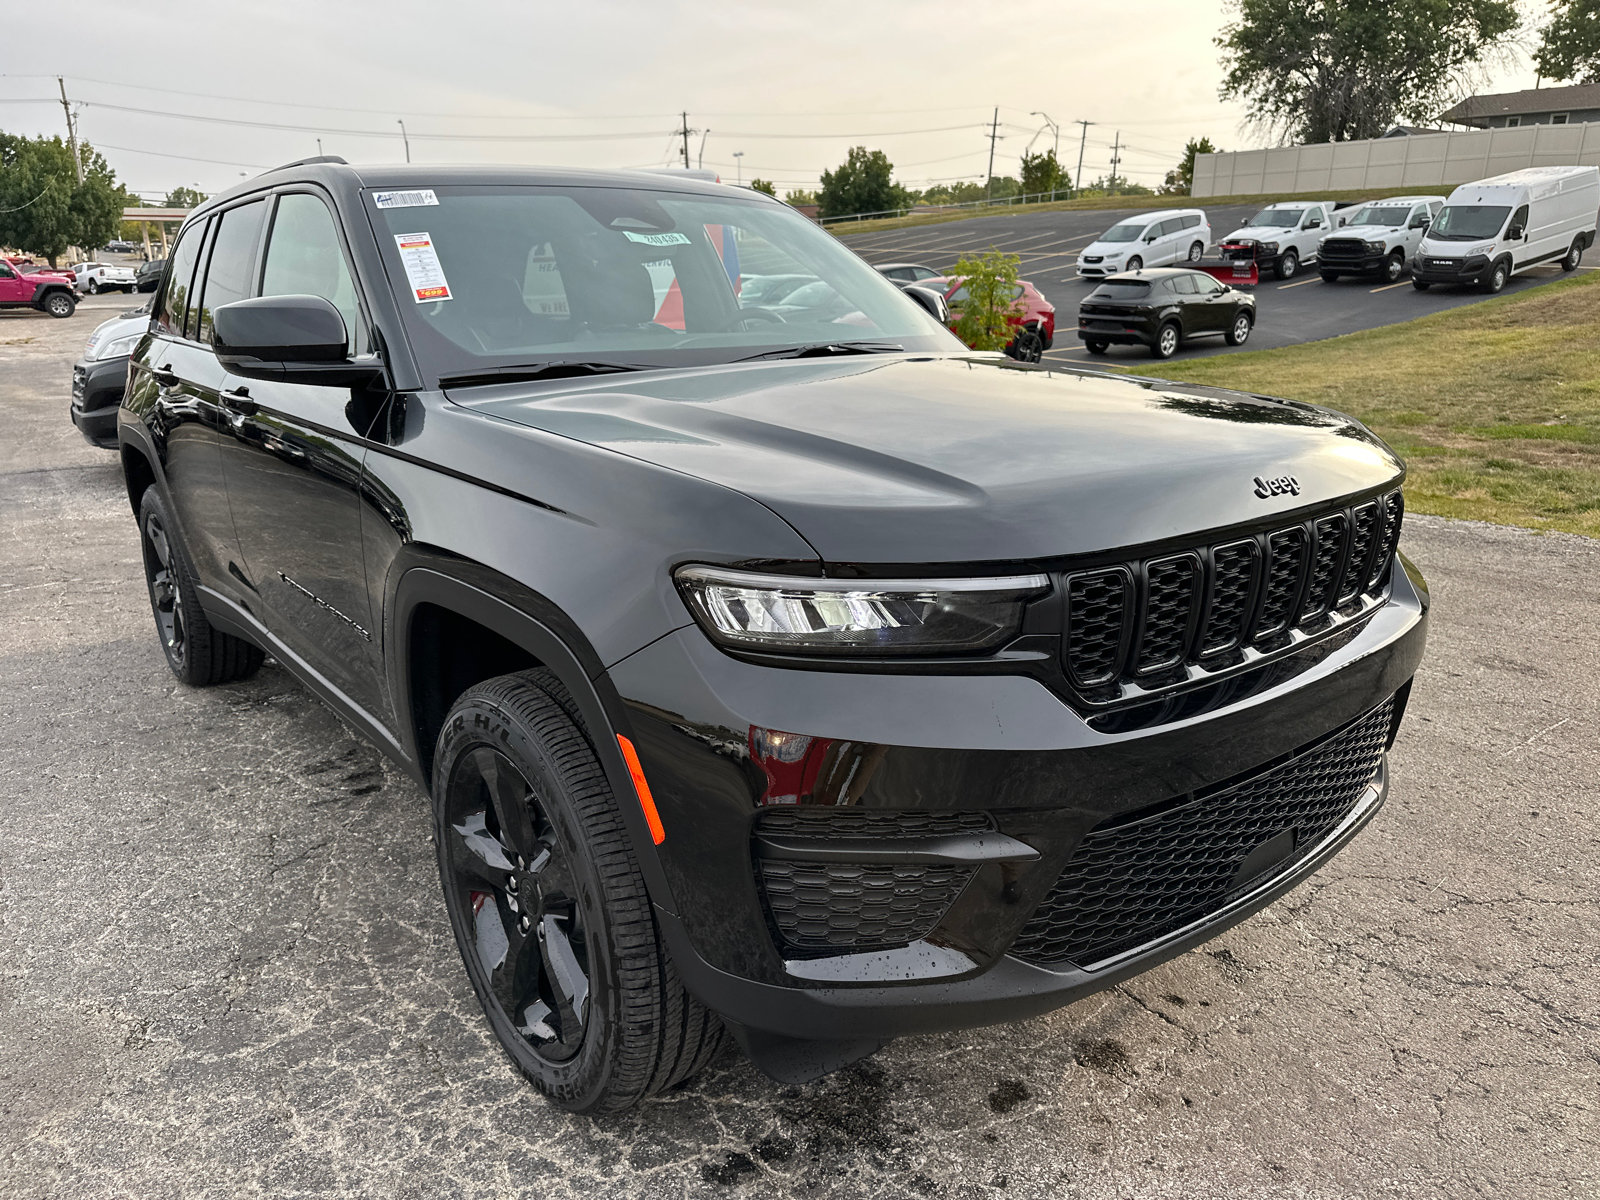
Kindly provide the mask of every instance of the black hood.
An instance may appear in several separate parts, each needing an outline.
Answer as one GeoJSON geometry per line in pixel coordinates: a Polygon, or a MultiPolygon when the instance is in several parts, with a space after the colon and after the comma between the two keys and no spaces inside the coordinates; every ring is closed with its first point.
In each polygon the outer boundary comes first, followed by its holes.
{"type": "Polygon", "coordinates": [[[825,362],[780,362],[463,390],[450,398],[483,412],[694,475],[745,493],[780,514],[831,563],[912,563],[1034,561],[1113,550],[1271,518],[1390,484],[1404,472],[1397,456],[1358,422],[1327,410],[1236,393],[1084,371],[1024,369],[1006,360],[875,356],[825,362]],[[1295,478],[1299,491],[1259,497],[1256,479],[1295,478]]]}

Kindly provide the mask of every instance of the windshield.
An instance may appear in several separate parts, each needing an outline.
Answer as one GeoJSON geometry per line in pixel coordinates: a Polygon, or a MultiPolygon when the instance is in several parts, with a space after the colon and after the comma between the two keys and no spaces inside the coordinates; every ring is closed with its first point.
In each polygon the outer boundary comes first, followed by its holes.
{"type": "Polygon", "coordinates": [[[1510,207],[1446,205],[1433,223],[1427,235],[1430,239],[1461,240],[1475,240],[1497,237],[1511,211],[1510,207]]]}
{"type": "Polygon", "coordinates": [[[1143,220],[1120,223],[1112,227],[1098,240],[1108,243],[1124,243],[1136,241],[1144,231],[1146,224],[1143,220]]]}
{"type": "Polygon", "coordinates": [[[640,189],[542,186],[460,186],[392,194],[436,197],[437,203],[381,208],[368,196],[384,257],[416,352],[437,376],[484,374],[503,368],[578,361],[662,368],[727,362],[785,348],[867,340],[914,350],[959,350],[961,345],[921,307],[816,225],[786,206],[738,198],[640,189]]]}
{"type": "Polygon", "coordinates": [[[1291,227],[1298,224],[1305,210],[1266,209],[1254,217],[1246,224],[1250,227],[1291,227]]]}
{"type": "Polygon", "coordinates": [[[1372,226],[1397,227],[1406,224],[1411,212],[1410,206],[1379,206],[1373,205],[1360,208],[1349,218],[1347,223],[1352,226],[1372,226]]]}

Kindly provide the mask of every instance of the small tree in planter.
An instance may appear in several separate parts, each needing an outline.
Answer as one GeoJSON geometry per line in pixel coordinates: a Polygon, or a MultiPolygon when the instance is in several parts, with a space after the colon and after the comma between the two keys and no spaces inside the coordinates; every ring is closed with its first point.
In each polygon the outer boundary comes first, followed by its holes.
{"type": "Polygon", "coordinates": [[[974,350],[1005,350],[1017,332],[1009,320],[1016,312],[1017,285],[1020,262],[1019,255],[1003,253],[992,248],[987,252],[978,256],[964,255],[950,273],[961,280],[960,299],[952,329],[961,340],[974,350]]]}

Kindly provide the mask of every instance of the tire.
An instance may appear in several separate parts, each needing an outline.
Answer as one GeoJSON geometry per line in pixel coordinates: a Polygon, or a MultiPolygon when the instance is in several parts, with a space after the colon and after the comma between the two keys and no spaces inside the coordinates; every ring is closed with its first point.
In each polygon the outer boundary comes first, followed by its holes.
{"type": "Polygon", "coordinates": [[[723,1043],[722,1021],[684,991],[661,939],[621,812],[565,688],[546,670],[491,679],[468,690],[453,705],[437,741],[433,777],[434,831],[446,908],[468,975],[493,1032],[517,1069],[556,1106],[575,1113],[614,1113],[690,1078],[709,1063],[723,1043]]]}
{"type": "Polygon", "coordinates": [[[1430,281],[1413,278],[1412,283],[1413,288],[1420,292],[1427,291],[1431,285],[1430,281]]]}
{"type": "Polygon", "coordinates": [[[1158,359],[1169,359],[1181,346],[1182,338],[1180,329],[1176,322],[1169,321],[1161,326],[1154,342],[1150,347],[1151,356],[1158,359]]]}
{"type": "Polygon", "coordinates": [[[85,286],[86,293],[92,295],[98,294],[99,288],[98,282],[95,278],[91,277],[85,286]]]}
{"type": "Polygon", "coordinates": [[[1584,249],[1581,239],[1574,241],[1567,254],[1561,261],[1562,271],[1569,272],[1575,271],[1581,263],[1584,249]]]}
{"type": "Polygon", "coordinates": [[[1133,256],[1127,262],[1124,269],[1128,271],[1138,271],[1143,269],[1143,264],[1142,257],[1138,256],[1133,256]]]}
{"type": "Polygon", "coordinates": [[[1037,332],[1031,329],[1021,329],[1004,352],[1008,356],[1023,363],[1039,363],[1044,349],[1043,340],[1037,332]]]}
{"type": "Polygon", "coordinates": [[[1291,249],[1284,252],[1279,258],[1276,269],[1277,280],[1284,281],[1291,279],[1298,273],[1299,263],[1297,252],[1291,249]]]}
{"type": "Polygon", "coordinates": [[[1391,254],[1385,261],[1382,271],[1382,277],[1386,283],[1396,283],[1404,272],[1405,267],[1403,255],[1397,254],[1391,254]]]}
{"type": "Polygon", "coordinates": [[[1095,355],[1102,355],[1107,353],[1109,346],[1108,342],[1096,340],[1086,340],[1084,344],[1088,353],[1095,355]]]}
{"type": "Polygon", "coordinates": [[[1197,241],[1191,245],[1188,252],[1187,261],[1191,263],[1195,263],[1201,261],[1204,256],[1205,248],[1204,243],[1197,241]]]}
{"type": "Polygon", "coordinates": [[[1509,274],[1504,260],[1499,260],[1490,267],[1480,282],[1481,289],[1489,294],[1497,294],[1503,290],[1508,279],[1509,274]]]}
{"type": "Polygon", "coordinates": [[[1253,328],[1253,321],[1247,312],[1236,313],[1234,320],[1225,334],[1225,340],[1228,345],[1235,346],[1244,344],[1248,339],[1253,328]]]}
{"type": "Polygon", "coordinates": [[[1327,271],[1325,270],[1320,272],[1320,276],[1323,282],[1328,283],[1336,283],[1340,278],[1339,272],[1327,271]]]}
{"type": "Polygon", "coordinates": [[[159,637],[170,669],[181,682],[193,686],[209,686],[248,678],[257,672],[265,659],[262,650],[248,641],[212,628],[201,606],[181,537],[156,486],[146,488],[139,507],[139,530],[148,591],[159,637]]]}
{"type": "Polygon", "coordinates": [[[41,303],[42,310],[54,318],[62,319],[71,317],[75,311],[76,301],[71,295],[64,291],[57,291],[49,294],[41,303]]]}

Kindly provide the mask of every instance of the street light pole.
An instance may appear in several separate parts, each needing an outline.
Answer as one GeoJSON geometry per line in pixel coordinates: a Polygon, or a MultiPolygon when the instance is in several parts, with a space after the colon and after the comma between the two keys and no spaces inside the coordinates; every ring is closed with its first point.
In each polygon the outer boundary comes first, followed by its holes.
{"type": "MultiPolygon", "coordinates": [[[[1041,111],[1034,111],[1029,115],[1039,115],[1052,130],[1054,135],[1054,146],[1052,154],[1053,159],[1059,164],[1059,138],[1060,130],[1058,125],[1045,113],[1041,111]]],[[[1054,199],[1054,189],[1052,189],[1052,199],[1054,199]]]]}
{"type": "Polygon", "coordinates": [[[742,186],[742,159],[745,152],[741,151],[735,151],[731,153],[736,160],[736,180],[738,186],[742,186]]]}
{"type": "Polygon", "coordinates": [[[1079,120],[1074,122],[1082,126],[1082,135],[1080,141],[1080,156],[1078,162],[1077,173],[1074,177],[1073,190],[1075,194],[1082,191],[1082,182],[1081,178],[1083,166],[1084,152],[1086,141],[1087,128],[1095,122],[1079,120]]]}
{"type": "Polygon", "coordinates": [[[703,169],[703,158],[706,141],[710,131],[707,127],[702,133],[702,139],[697,156],[696,164],[696,169],[703,169]]]}
{"type": "Polygon", "coordinates": [[[409,141],[407,132],[405,128],[403,120],[397,120],[397,124],[400,126],[405,147],[405,157],[408,164],[411,162],[411,158],[409,148],[409,141]]]}

